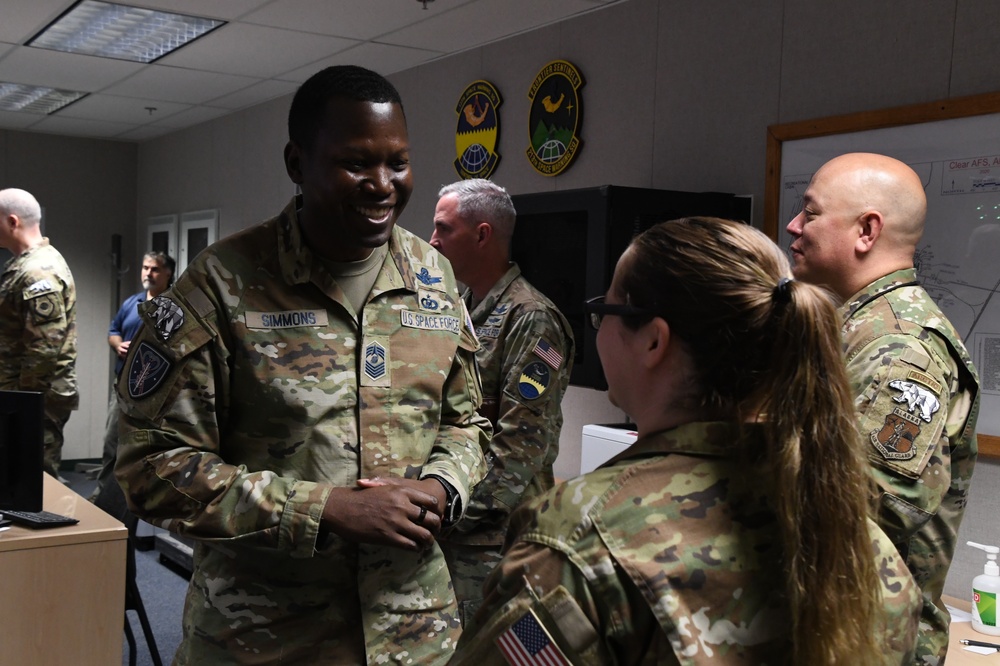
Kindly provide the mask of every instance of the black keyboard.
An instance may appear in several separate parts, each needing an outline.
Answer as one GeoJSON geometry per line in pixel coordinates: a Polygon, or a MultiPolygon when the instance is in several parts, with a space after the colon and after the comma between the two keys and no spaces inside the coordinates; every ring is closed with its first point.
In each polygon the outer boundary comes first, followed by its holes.
{"type": "Polygon", "coordinates": [[[77,524],[79,520],[66,516],[46,511],[33,512],[15,511],[4,509],[0,514],[15,523],[35,529],[42,528],[58,527],[77,524]]]}

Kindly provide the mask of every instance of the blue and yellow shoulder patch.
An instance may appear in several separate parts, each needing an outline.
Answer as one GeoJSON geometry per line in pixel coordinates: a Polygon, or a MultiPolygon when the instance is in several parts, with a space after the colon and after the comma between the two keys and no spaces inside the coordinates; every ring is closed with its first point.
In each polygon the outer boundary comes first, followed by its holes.
{"type": "Polygon", "coordinates": [[[528,364],[523,370],[518,381],[518,391],[522,397],[528,400],[538,399],[547,389],[550,382],[551,375],[548,365],[539,361],[528,364]]]}

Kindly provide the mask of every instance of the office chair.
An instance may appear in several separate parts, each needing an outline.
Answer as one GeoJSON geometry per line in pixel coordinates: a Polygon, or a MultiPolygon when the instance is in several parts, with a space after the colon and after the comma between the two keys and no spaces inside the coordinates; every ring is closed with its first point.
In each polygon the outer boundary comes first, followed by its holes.
{"type": "Polygon", "coordinates": [[[137,614],[154,666],[162,666],[162,662],[151,626],[143,604],[137,582],[136,550],[138,519],[127,507],[123,492],[117,483],[110,483],[102,489],[95,501],[96,506],[122,522],[127,529],[127,550],[126,573],[124,631],[129,648],[129,666],[137,666],[137,646],[127,612],[133,610],[137,614]]]}
{"type": "Polygon", "coordinates": [[[128,530],[124,633],[129,646],[129,666],[136,666],[136,643],[127,613],[131,610],[136,611],[151,657],[154,666],[162,666],[161,658],[156,644],[154,635],[142,601],[136,578],[136,562],[135,557],[138,519],[132,512],[127,512],[127,517],[123,521],[128,530]]]}

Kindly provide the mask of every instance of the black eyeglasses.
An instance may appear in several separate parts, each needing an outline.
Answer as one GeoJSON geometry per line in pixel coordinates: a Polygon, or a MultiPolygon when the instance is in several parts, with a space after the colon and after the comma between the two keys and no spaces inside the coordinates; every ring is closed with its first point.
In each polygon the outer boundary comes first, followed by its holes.
{"type": "Polygon", "coordinates": [[[649,310],[625,304],[609,304],[604,302],[605,296],[601,295],[587,300],[584,304],[585,310],[588,314],[589,323],[595,331],[599,330],[602,319],[605,315],[643,317],[653,317],[657,315],[649,310]]]}

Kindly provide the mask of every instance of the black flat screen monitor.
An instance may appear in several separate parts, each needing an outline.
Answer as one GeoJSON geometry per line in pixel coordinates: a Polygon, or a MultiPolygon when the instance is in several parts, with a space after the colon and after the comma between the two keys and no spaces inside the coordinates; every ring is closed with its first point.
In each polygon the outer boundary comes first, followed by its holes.
{"type": "Polygon", "coordinates": [[[576,344],[571,384],[603,390],[607,387],[596,349],[596,333],[587,326],[582,302],[588,298],[604,294],[609,285],[618,259],[634,236],[657,223],[690,215],[708,215],[749,222],[751,218],[751,199],[731,194],[712,192],[698,193],[605,185],[597,187],[517,195],[511,196],[518,216],[512,241],[512,257],[519,265],[525,278],[555,303],[571,324],[576,344]]]}
{"type": "Polygon", "coordinates": [[[6,509],[34,512],[42,511],[43,497],[43,424],[44,394],[39,392],[7,391],[3,389],[0,393],[0,512],[6,509]]]}

